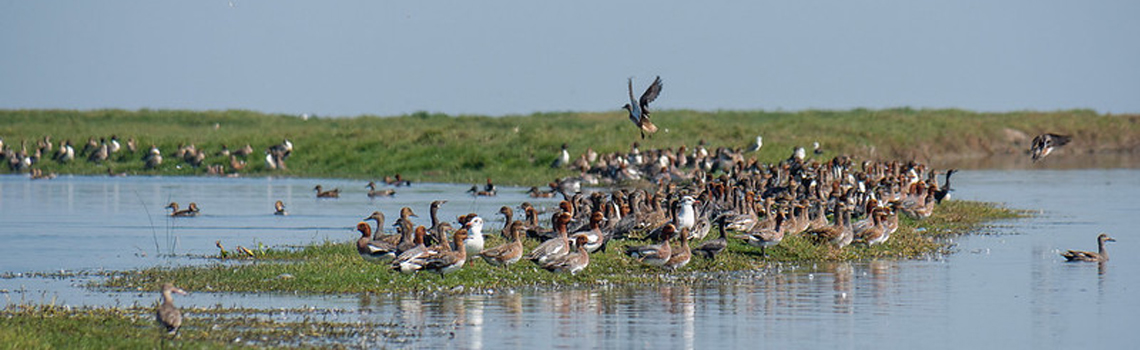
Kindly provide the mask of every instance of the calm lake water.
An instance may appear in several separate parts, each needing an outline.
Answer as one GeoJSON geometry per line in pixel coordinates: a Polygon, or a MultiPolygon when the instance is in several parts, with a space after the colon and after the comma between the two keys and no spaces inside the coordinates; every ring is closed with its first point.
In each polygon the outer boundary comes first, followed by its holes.
{"type": "MultiPolygon", "coordinates": [[[[1133,217],[1140,212],[1140,171],[1134,170],[963,171],[954,178],[955,198],[998,202],[1039,213],[1033,218],[998,223],[984,234],[955,238],[957,252],[939,259],[818,264],[765,271],[684,286],[618,287],[548,291],[507,291],[458,297],[428,296],[314,296],[195,293],[178,299],[180,305],[238,305],[268,308],[308,306],[339,311],[321,316],[339,320],[389,322],[415,328],[412,336],[387,339],[350,339],[355,343],[404,347],[519,348],[552,342],[561,348],[600,347],[865,348],[1129,348],[1140,341],[1140,334],[1126,330],[1140,320],[1140,304],[1130,293],[1140,287],[1137,252],[1140,243],[1133,217]],[[1119,240],[1109,246],[1113,259],[1105,265],[1064,263],[1059,253],[1067,249],[1095,250],[1095,236],[1104,231],[1119,240]]],[[[8,303],[55,301],[75,305],[148,305],[155,297],[153,292],[119,293],[86,290],[80,286],[93,277],[59,278],[11,277],[19,273],[126,269],[146,266],[210,263],[184,254],[212,254],[219,239],[229,246],[289,245],[328,240],[354,240],[353,224],[374,210],[382,210],[392,222],[399,207],[412,206],[425,224],[430,200],[448,198],[440,216],[449,220],[472,211],[493,219],[499,207],[529,201],[549,207],[554,201],[533,202],[520,188],[506,188],[495,198],[473,198],[463,193],[470,185],[417,184],[399,189],[396,198],[369,200],[359,181],[308,179],[131,178],[63,177],[48,181],[30,181],[20,176],[0,176],[0,274],[0,288],[8,303]],[[171,201],[199,203],[204,215],[190,219],[168,219],[162,207],[171,201]],[[340,200],[315,200],[311,188],[317,183],[344,191],[340,200]],[[272,201],[284,200],[291,216],[272,216],[272,201]]]]}

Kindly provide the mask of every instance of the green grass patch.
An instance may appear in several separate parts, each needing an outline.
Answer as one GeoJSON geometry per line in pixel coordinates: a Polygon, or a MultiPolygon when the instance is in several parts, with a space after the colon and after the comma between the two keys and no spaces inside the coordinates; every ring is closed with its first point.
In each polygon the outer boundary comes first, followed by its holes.
{"type": "MultiPolygon", "coordinates": [[[[787,237],[779,246],[769,248],[767,257],[762,256],[760,249],[730,238],[729,249],[712,262],[696,256],[687,267],[675,272],[639,264],[621,253],[626,246],[646,243],[638,240],[618,240],[611,242],[607,251],[591,254],[590,267],[576,275],[550,273],[525,260],[507,268],[490,266],[480,259],[457,272],[443,276],[433,273],[402,274],[382,265],[367,263],[359,257],[352,242],[326,242],[294,249],[271,249],[255,258],[227,259],[209,265],[171,268],[160,267],[118,273],[98,283],[100,287],[122,290],[151,290],[163,281],[175,281],[182,288],[195,291],[244,292],[284,291],[314,293],[333,293],[474,292],[507,288],[609,285],[631,285],[696,279],[705,273],[761,270],[773,263],[915,258],[945,253],[947,245],[940,237],[950,234],[962,234],[983,231],[987,221],[1020,217],[1022,213],[991,204],[965,201],[947,201],[937,208],[935,215],[923,221],[902,220],[899,229],[887,243],[871,247],[854,245],[841,249],[815,244],[796,236],[787,237]]],[[[488,247],[502,242],[498,235],[488,235],[488,247]]],[[[527,249],[533,248],[538,242],[527,242],[527,249]]],[[[708,239],[717,237],[714,230],[708,239]]]]}

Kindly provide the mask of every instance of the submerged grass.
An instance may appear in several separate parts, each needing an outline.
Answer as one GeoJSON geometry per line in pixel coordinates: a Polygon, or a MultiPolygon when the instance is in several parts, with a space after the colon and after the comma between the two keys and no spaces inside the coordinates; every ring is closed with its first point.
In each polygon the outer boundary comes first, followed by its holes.
{"type": "MultiPolygon", "coordinates": [[[[884,258],[915,258],[940,254],[949,247],[939,236],[982,231],[987,221],[1020,217],[1022,213],[991,204],[965,201],[947,201],[942,204],[931,218],[920,221],[903,219],[898,230],[887,243],[871,247],[855,245],[839,250],[826,245],[818,245],[800,237],[786,237],[780,245],[770,248],[766,257],[756,248],[730,238],[730,247],[713,262],[696,256],[684,269],[674,272],[640,264],[621,254],[625,246],[645,243],[637,240],[620,240],[612,242],[607,251],[591,254],[590,267],[577,275],[550,273],[525,260],[508,268],[495,267],[475,258],[474,263],[454,273],[443,276],[431,273],[401,274],[382,265],[367,263],[360,258],[351,242],[325,242],[295,249],[271,249],[263,255],[238,261],[222,261],[211,265],[170,268],[159,267],[118,273],[99,283],[101,287],[123,290],[152,290],[163,281],[175,281],[186,290],[229,292],[253,292],[282,291],[316,293],[333,293],[474,292],[507,288],[643,284],[699,278],[703,273],[758,270],[775,263],[818,261],[845,261],[884,258]]],[[[500,243],[502,238],[488,234],[488,247],[500,243]]],[[[527,249],[534,247],[537,242],[527,242],[527,249]]],[[[715,231],[707,239],[715,238],[715,231]]]]}
{"type": "Polygon", "coordinates": [[[640,141],[643,148],[693,147],[703,138],[712,146],[745,147],[758,135],[764,135],[765,149],[756,156],[763,163],[786,158],[792,147],[820,142],[829,156],[842,153],[865,159],[913,159],[928,162],[939,157],[978,157],[1025,152],[1033,135],[1045,132],[1074,134],[1074,141],[1065,148],[1072,152],[1130,152],[1140,145],[1140,115],[1104,115],[1089,111],[980,113],[958,110],[920,110],[900,108],[880,110],[774,112],[768,111],[715,111],[666,110],[654,112],[655,122],[663,129],[650,139],[641,140],[622,112],[594,113],[539,113],[523,116],[450,116],[423,112],[393,117],[311,118],[246,111],[116,110],[73,111],[63,110],[0,110],[0,138],[17,151],[23,141],[31,152],[45,135],[58,147],[69,138],[79,152],[88,138],[137,139],[140,154],[119,153],[101,165],[80,159],[64,165],[51,160],[48,154],[35,168],[62,174],[105,174],[108,170],[143,175],[190,175],[207,173],[205,168],[193,168],[170,157],[180,144],[193,144],[209,153],[205,165],[229,164],[229,160],[215,155],[224,143],[234,150],[249,143],[255,149],[242,175],[263,176],[271,175],[371,179],[398,173],[416,181],[476,183],[490,176],[498,183],[530,186],[544,184],[557,177],[577,175],[569,170],[548,168],[563,143],[568,143],[572,155],[582,154],[588,146],[599,152],[628,151],[631,142],[640,141]],[[265,148],[289,138],[296,148],[286,170],[268,170],[263,160],[265,148]],[[153,143],[165,153],[166,161],[155,170],[144,170],[141,153],[153,143]]]}

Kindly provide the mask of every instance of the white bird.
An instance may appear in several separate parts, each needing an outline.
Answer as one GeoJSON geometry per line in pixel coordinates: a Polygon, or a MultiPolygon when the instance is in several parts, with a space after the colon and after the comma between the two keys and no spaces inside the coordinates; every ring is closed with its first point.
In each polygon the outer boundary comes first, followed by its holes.
{"type": "Polygon", "coordinates": [[[463,245],[469,256],[473,256],[477,255],[484,250],[485,242],[482,231],[484,224],[484,219],[477,216],[468,221],[466,225],[468,232],[467,238],[464,240],[463,245]]]}
{"type": "Polygon", "coordinates": [[[759,151],[763,145],[762,136],[757,136],[754,144],[750,145],[750,146],[747,151],[748,152],[752,152],[759,151]]]}

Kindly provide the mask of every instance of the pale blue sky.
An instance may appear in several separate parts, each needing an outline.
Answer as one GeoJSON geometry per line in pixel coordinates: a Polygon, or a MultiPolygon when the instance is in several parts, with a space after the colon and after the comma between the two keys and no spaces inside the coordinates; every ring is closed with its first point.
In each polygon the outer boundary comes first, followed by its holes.
{"type": "Polygon", "coordinates": [[[625,101],[625,80],[632,76],[639,91],[657,74],[666,84],[655,108],[788,110],[911,107],[994,111],[1086,108],[1115,113],[1140,113],[1140,1],[849,1],[843,0],[771,1],[302,1],[186,1],[0,1],[0,108],[247,109],[268,112],[346,116],[403,114],[421,110],[454,114],[526,114],[538,111],[616,111],[625,101]]]}

